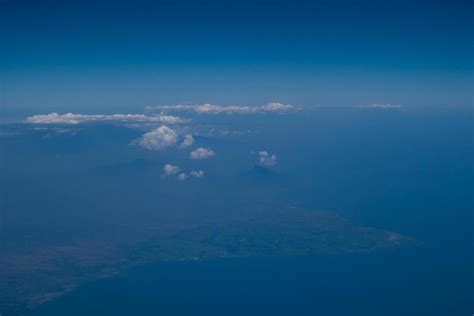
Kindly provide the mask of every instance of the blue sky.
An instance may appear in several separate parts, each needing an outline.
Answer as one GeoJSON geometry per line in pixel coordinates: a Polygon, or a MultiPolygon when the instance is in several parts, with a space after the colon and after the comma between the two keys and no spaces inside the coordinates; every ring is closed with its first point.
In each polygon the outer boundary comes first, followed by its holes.
{"type": "Polygon", "coordinates": [[[472,3],[468,1],[173,1],[101,1],[97,2],[45,1],[37,2],[4,0],[0,2],[1,44],[0,79],[3,83],[4,107],[10,109],[28,109],[36,112],[61,111],[89,112],[93,111],[142,110],[144,106],[165,104],[200,103],[255,105],[273,101],[301,105],[354,106],[377,103],[389,103],[412,107],[472,107],[472,3]]]}
{"type": "MultiPolygon", "coordinates": [[[[279,302],[271,308],[281,314],[281,306],[297,307],[300,303],[312,316],[318,306],[373,309],[376,316],[388,311],[395,315],[447,315],[472,313],[473,274],[472,229],[474,174],[472,67],[473,1],[346,0],[322,1],[275,0],[203,1],[0,0],[0,185],[2,252],[0,271],[15,283],[0,282],[0,303],[12,299],[12,286],[22,307],[25,301],[42,302],[111,271],[120,271],[152,259],[195,259],[221,248],[213,258],[228,256],[237,240],[245,257],[265,255],[279,244],[284,254],[293,247],[301,255],[321,242],[306,247],[313,236],[321,236],[322,253],[355,252],[360,245],[364,262],[340,258],[339,267],[361,267],[357,279],[349,280],[334,264],[312,266],[299,275],[302,260],[286,266],[290,282],[277,287],[284,269],[274,268],[268,281],[241,265],[245,288],[224,277],[217,294],[194,278],[187,298],[177,282],[173,286],[180,295],[164,295],[146,286],[132,294],[149,299],[144,308],[162,307],[161,302],[195,302],[207,294],[220,310],[234,308],[219,301],[221,294],[232,296],[236,303],[251,310],[256,302],[279,302]],[[421,242],[408,253],[373,260],[379,242],[373,244],[360,225],[388,231],[381,240],[396,244],[400,240],[393,232],[421,242]],[[306,223],[318,222],[295,209],[327,210],[347,219],[334,221],[321,216],[323,226],[308,230],[306,223]],[[244,293],[250,282],[257,283],[254,299],[233,294],[232,289],[244,293]],[[230,227],[230,235],[221,234],[221,227],[230,227]],[[345,237],[346,232],[363,233],[357,237],[345,237]]],[[[87,302],[81,297],[57,315],[69,314],[71,306],[102,307],[104,292],[95,297],[86,285],[87,302]]],[[[122,295],[113,289],[112,308],[99,307],[100,311],[127,313],[125,308],[115,306],[122,295]]],[[[126,273],[120,276],[128,284],[144,284],[126,273]]],[[[167,294],[167,284],[149,277],[145,283],[163,285],[167,294]]],[[[204,279],[221,279],[221,275],[195,274],[204,279]]],[[[77,313],[98,314],[78,308],[77,313]]]]}

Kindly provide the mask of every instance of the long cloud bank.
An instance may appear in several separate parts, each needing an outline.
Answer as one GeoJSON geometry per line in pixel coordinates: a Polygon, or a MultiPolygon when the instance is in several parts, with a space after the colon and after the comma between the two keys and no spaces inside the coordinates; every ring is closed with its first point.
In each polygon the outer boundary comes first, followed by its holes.
{"type": "Polygon", "coordinates": [[[369,105],[362,105],[358,106],[359,108],[376,109],[400,109],[401,107],[401,105],[399,104],[371,104],[369,105]]]}
{"type": "Polygon", "coordinates": [[[37,124],[78,124],[87,122],[110,121],[128,122],[145,123],[159,123],[176,124],[184,122],[184,120],[177,116],[158,114],[160,115],[131,114],[98,114],[94,115],[88,114],[83,114],[67,113],[63,114],[53,113],[43,115],[34,115],[26,118],[26,122],[37,124]]]}
{"type": "Polygon", "coordinates": [[[199,113],[204,114],[215,114],[226,113],[233,114],[231,113],[242,114],[249,114],[271,112],[282,112],[299,109],[299,107],[292,105],[275,102],[271,102],[264,105],[258,106],[226,106],[210,104],[194,105],[172,105],[150,106],[144,108],[149,111],[159,110],[160,111],[187,111],[199,113]]]}

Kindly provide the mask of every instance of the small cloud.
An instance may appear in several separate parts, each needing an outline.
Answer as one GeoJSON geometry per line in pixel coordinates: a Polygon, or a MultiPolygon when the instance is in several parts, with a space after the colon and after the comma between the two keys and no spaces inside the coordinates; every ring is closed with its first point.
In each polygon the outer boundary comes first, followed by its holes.
{"type": "Polygon", "coordinates": [[[183,148],[191,146],[194,142],[194,139],[192,135],[190,134],[188,134],[184,136],[184,139],[180,146],[181,147],[183,148]]]}
{"type": "Polygon", "coordinates": [[[177,133],[172,129],[166,126],[162,126],[155,129],[150,132],[146,133],[139,139],[133,142],[133,143],[143,147],[147,149],[156,151],[161,150],[174,145],[178,139],[177,133]]]}
{"type": "Polygon", "coordinates": [[[270,155],[267,151],[261,151],[257,154],[259,155],[259,160],[260,164],[267,167],[276,165],[277,161],[277,156],[274,154],[270,155]]]}
{"type": "Polygon", "coordinates": [[[209,158],[215,156],[215,154],[213,150],[209,148],[205,148],[201,147],[196,149],[190,153],[190,158],[193,159],[204,159],[209,158]]]}
{"type": "Polygon", "coordinates": [[[401,105],[397,104],[372,104],[370,105],[362,105],[358,107],[362,108],[379,109],[397,109],[401,108],[401,105]]]}
{"type": "Polygon", "coordinates": [[[290,110],[294,108],[294,106],[292,105],[279,103],[277,102],[271,102],[259,107],[260,111],[269,112],[274,112],[290,110]]]}
{"type": "Polygon", "coordinates": [[[181,169],[177,166],[175,166],[171,164],[165,164],[164,169],[163,167],[164,174],[162,175],[162,179],[166,178],[168,176],[176,176],[177,180],[183,181],[190,177],[200,178],[204,177],[204,171],[200,170],[192,170],[187,176],[185,172],[181,172],[181,169]]]}
{"type": "Polygon", "coordinates": [[[204,176],[204,172],[201,170],[192,170],[190,173],[191,176],[198,178],[202,178],[204,176]]]}
{"type": "Polygon", "coordinates": [[[177,173],[181,170],[180,169],[178,166],[174,166],[170,164],[166,164],[163,169],[166,175],[172,175],[177,173]]]}
{"type": "Polygon", "coordinates": [[[26,123],[41,124],[78,124],[87,122],[110,121],[114,121],[130,123],[134,122],[139,123],[159,123],[176,124],[184,122],[180,117],[162,114],[156,115],[132,114],[100,114],[96,115],[68,113],[64,114],[59,114],[54,112],[46,115],[34,115],[26,118],[26,123]]]}

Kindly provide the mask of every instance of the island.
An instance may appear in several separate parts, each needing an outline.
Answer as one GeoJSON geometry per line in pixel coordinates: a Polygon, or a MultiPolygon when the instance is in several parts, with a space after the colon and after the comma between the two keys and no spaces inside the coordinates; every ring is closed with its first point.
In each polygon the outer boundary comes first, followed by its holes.
{"type": "Polygon", "coordinates": [[[0,302],[2,316],[21,315],[86,283],[101,278],[112,276],[137,266],[149,263],[163,261],[221,259],[251,256],[301,256],[315,254],[335,255],[345,253],[374,251],[380,248],[391,248],[414,244],[413,240],[399,234],[379,229],[357,225],[333,212],[307,209],[290,205],[278,206],[271,204],[258,204],[231,210],[220,216],[215,215],[204,217],[199,221],[195,219],[175,218],[157,223],[152,223],[138,234],[129,228],[117,236],[109,236],[98,239],[83,239],[60,245],[38,245],[16,249],[12,247],[3,250],[0,259],[0,272],[2,279],[0,286],[0,302]]]}

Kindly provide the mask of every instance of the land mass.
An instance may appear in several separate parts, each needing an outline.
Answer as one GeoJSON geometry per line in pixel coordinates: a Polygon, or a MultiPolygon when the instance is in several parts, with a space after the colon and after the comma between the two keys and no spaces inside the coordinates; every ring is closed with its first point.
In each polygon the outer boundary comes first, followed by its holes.
{"type": "Polygon", "coordinates": [[[60,245],[36,245],[30,249],[15,251],[11,248],[2,252],[0,259],[0,272],[2,279],[0,286],[0,303],[2,315],[22,315],[42,304],[58,297],[89,281],[117,274],[132,267],[155,261],[200,260],[210,258],[226,258],[250,256],[296,256],[314,254],[334,254],[371,251],[380,248],[397,247],[414,243],[411,239],[389,231],[356,225],[332,212],[311,210],[292,206],[277,207],[266,205],[254,205],[220,216],[203,218],[200,222],[186,221],[179,223],[163,222],[141,234],[120,234],[121,238],[113,237],[87,240],[83,239],[60,245]]]}

